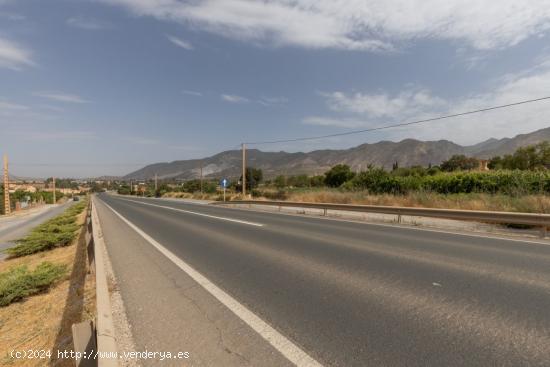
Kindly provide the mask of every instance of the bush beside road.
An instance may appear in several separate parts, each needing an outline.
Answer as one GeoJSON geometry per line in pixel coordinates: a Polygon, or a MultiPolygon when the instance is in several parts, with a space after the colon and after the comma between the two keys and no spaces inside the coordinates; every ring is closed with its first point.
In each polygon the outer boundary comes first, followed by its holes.
{"type": "Polygon", "coordinates": [[[21,366],[42,366],[47,364],[59,366],[74,366],[74,359],[58,359],[57,351],[71,351],[73,347],[71,328],[72,324],[93,318],[95,314],[95,284],[94,277],[88,274],[85,233],[84,226],[87,213],[84,209],[87,204],[86,200],[67,209],[64,213],[37,227],[27,238],[33,238],[33,244],[38,245],[39,234],[48,239],[54,238],[56,233],[64,233],[72,231],[70,242],[62,241],[52,246],[51,242],[45,241],[43,246],[25,247],[26,250],[40,248],[40,251],[28,255],[12,257],[0,262],[0,336],[0,351],[0,365],[21,366]],[[50,351],[43,354],[44,358],[15,358],[10,355],[10,351],[29,351],[50,351]]]}

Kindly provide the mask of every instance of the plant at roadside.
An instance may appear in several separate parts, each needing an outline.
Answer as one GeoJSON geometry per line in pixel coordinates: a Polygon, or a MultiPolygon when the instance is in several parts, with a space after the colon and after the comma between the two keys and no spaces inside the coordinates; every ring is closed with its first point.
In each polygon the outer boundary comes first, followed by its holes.
{"type": "Polygon", "coordinates": [[[48,262],[43,262],[30,272],[25,265],[12,268],[7,271],[0,274],[0,307],[6,306],[29,296],[43,291],[47,289],[65,276],[67,269],[66,265],[55,264],[48,262]]]}
{"type": "Polygon", "coordinates": [[[49,220],[33,229],[28,235],[23,238],[16,241],[16,246],[6,249],[5,252],[11,257],[19,257],[29,255],[34,253],[49,250],[56,247],[68,246],[76,237],[77,231],[80,226],[76,224],[77,217],[87,205],[87,201],[83,201],[70,207],[62,214],[49,220]]]}
{"type": "Polygon", "coordinates": [[[325,177],[324,182],[329,187],[338,187],[347,181],[352,179],[355,174],[351,170],[349,166],[344,164],[338,164],[325,173],[325,177]]]}

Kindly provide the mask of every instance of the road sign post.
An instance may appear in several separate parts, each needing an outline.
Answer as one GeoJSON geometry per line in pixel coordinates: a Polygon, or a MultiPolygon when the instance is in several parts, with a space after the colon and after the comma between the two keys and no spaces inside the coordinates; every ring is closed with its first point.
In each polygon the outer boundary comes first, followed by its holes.
{"type": "Polygon", "coordinates": [[[226,189],[229,185],[230,183],[228,179],[225,178],[220,181],[220,185],[223,189],[223,200],[225,203],[226,199],[226,189]]]}

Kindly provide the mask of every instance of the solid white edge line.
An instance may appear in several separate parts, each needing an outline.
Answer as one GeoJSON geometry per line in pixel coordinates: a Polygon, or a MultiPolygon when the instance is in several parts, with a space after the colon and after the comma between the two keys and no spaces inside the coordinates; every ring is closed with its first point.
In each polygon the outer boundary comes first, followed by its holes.
{"type": "Polygon", "coordinates": [[[322,365],[288,339],[249,310],[235,299],[214,284],[208,279],[147,234],[120,214],[105,202],[101,203],[107,207],[125,223],[170,260],[181,269],[208,292],[249,326],[278,351],[291,362],[297,366],[304,367],[322,367],[322,365]]]}
{"type": "Polygon", "coordinates": [[[166,209],[176,211],[207,217],[215,219],[227,221],[244,224],[261,227],[265,226],[264,224],[246,221],[229,218],[216,216],[202,213],[195,212],[187,210],[170,207],[156,204],[140,202],[141,201],[118,198],[121,200],[135,203],[139,204],[152,206],[166,209]]]}

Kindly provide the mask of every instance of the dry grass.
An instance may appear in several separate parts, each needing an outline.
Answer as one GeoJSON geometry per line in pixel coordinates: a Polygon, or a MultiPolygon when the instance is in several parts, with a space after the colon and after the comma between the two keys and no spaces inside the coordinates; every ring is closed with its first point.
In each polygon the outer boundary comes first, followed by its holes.
{"type": "MultiPolygon", "coordinates": [[[[33,296],[21,302],[17,302],[6,307],[0,308],[0,366],[42,366],[50,364],[57,366],[74,366],[74,361],[67,359],[50,361],[42,359],[13,359],[9,356],[10,350],[51,350],[53,356],[57,357],[57,350],[72,350],[71,324],[92,318],[95,313],[95,286],[92,276],[87,276],[86,257],[86,242],[83,230],[79,237],[69,246],[10,260],[0,262],[0,273],[14,266],[25,265],[32,268],[44,261],[48,261],[58,264],[66,264],[72,273],[47,292],[33,296]]],[[[79,216],[78,223],[84,223],[86,212],[79,216]]]]}
{"type": "Polygon", "coordinates": [[[286,200],[290,201],[326,203],[336,203],[395,206],[436,208],[475,210],[550,213],[550,197],[543,195],[528,195],[515,197],[506,195],[474,194],[450,194],[446,195],[433,193],[417,192],[401,195],[391,195],[387,194],[375,195],[370,195],[364,192],[343,192],[335,190],[319,190],[315,191],[298,191],[288,193],[286,200]]]}
{"type": "MultiPolygon", "coordinates": [[[[501,194],[485,194],[481,193],[457,194],[442,194],[426,192],[414,192],[403,195],[394,195],[388,194],[370,195],[366,191],[348,192],[335,189],[299,189],[285,192],[282,199],[288,201],[323,203],[332,203],[395,206],[455,209],[472,210],[503,211],[516,212],[550,213],[550,196],[544,195],[533,195],[513,196],[501,194]]],[[[165,195],[165,197],[213,200],[221,200],[219,194],[208,194],[172,192],[165,195]]],[[[263,200],[275,200],[279,196],[275,190],[263,190],[269,197],[261,196],[254,199],[263,200]]],[[[243,199],[240,194],[227,193],[227,201],[243,199]]]]}

